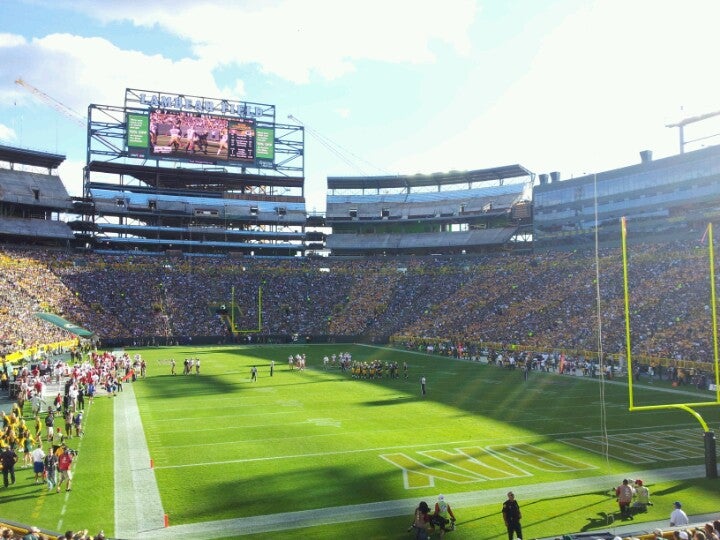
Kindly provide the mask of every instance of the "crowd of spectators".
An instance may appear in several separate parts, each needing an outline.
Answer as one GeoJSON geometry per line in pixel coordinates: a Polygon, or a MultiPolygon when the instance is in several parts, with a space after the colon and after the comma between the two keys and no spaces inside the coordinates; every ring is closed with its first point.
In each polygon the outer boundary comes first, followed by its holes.
{"type": "MultiPolygon", "coordinates": [[[[435,353],[478,358],[482,354],[502,366],[596,376],[597,363],[581,355],[541,354],[528,351],[596,350],[601,342],[604,354],[621,354],[625,346],[623,267],[620,251],[611,249],[595,252],[563,252],[523,255],[357,259],[350,260],[117,256],[7,247],[0,251],[0,340],[4,353],[23,346],[67,339],[67,333],[33,316],[38,311],[54,312],[105,339],[126,340],[127,344],[140,339],[185,340],[197,336],[230,337],[227,321],[214,307],[234,297],[237,308],[233,315],[236,328],[254,329],[262,315],[261,335],[341,336],[386,339],[391,336],[415,336],[411,346],[431,347],[435,353]],[[483,349],[482,343],[506,343],[502,349],[483,349]]],[[[668,244],[633,246],[628,273],[633,354],[649,357],[712,361],[709,272],[706,250],[699,246],[668,244]]],[[[692,374],[679,369],[665,370],[665,376],[686,383],[692,374]]],[[[109,359],[91,357],[94,366],[109,359]]],[[[86,531],[69,537],[90,538],[86,531]]],[[[129,366],[112,364],[113,370],[129,366]]]]}
{"type": "Polygon", "coordinates": [[[107,328],[111,333],[121,331],[121,323],[107,311],[95,310],[55,274],[49,270],[45,262],[48,257],[58,264],[66,258],[62,252],[21,251],[0,251],[0,314],[0,350],[3,354],[25,346],[29,347],[37,343],[46,343],[65,340],[69,337],[67,331],[57,328],[34,316],[38,312],[51,312],[56,313],[76,323],[90,321],[97,328],[107,328]]]}
{"type": "Polygon", "coordinates": [[[19,525],[6,524],[0,523],[0,539],[33,540],[106,540],[106,535],[102,530],[95,534],[90,534],[88,530],[75,531],[69,530],[59,536],[55,534],[41,531],[38,527],[33,526],[27,527],[19,525]]]}
{"type": "MultiPolygon", "coordinates": [[[[8,347],[68,336],[33,316],[34,311],[54,312],[106,340],[180,342],[199,336],[232,339],[227,322],[212,306],[236,302],[231,316],[237,330],[260,330],[255,336],[289,336],[358,337],[379,342],[393,335],[409,335],[463,342],[505,343],[540,349],[602,350],[610,354],[621,354],[625,348],[623,268],[620,249],[607,249],[600,252],[559,252],[448,257],[355,259],[269,259],[259,258],[120,256],[6,248],[0,254],[0,297],[4,306],[0,312],[0,340],[8,347]]],[[[634,355],[701,361],[712,361],[709,271],[705,248],[683,244],[634,245],[629,258],[630,322],[634,355]]]]}
{"type": "MultiPolygon", "coordinates": [[[[3,469],[4,488],[15,490],[15,465],[32,468],[35,475],[35,486],[41,492],[60,493],[63,486],[68,493],[72,487],[72,464],[77,451],[70,446],[73,440],[84,436],[83,415],[98,391],[112,397],[122,386],[122,381],[144,373],[142,360],[138,354],[132,360],[127,353],[117,355],[107,352],[99,353],[90,349],[84,356],[78,348],[70,353],[46,355],[36,358],[35,363],[12,367],[12,381],[17,387],[16,401],[9,412],[2,411],[0,418],[3,424],[0,446],[3,469]],[[26,418],[34,419],[26,423],[26,418]]],[[[25,540],[54,539],[83,540],[101,540],[106,537],[102,531],[92,536],[87,530],[75,531],[69,530],[61,535],[17,524],[0,526],[2,538],[21,538],[25,540]]],[[[11,366],[3,359],[0,370],[8,376],[11,366]]]]}
{"type": "Polygon", "coordinates": [[[696,526],[692,526],[685,528],[682,527],[667,531],[660,529],[655,529],[652,534],[645,535],[641,538],[633,537],[629,540],[716,540],[720,539],[720,519],[713,522],[709,522],[696,526]]]}

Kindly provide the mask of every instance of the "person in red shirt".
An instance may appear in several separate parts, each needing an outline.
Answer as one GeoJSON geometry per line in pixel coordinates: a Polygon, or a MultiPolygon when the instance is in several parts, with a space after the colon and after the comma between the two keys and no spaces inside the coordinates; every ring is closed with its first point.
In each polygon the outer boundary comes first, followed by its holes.
{"type": "Polygon", "coordinates": [[[621,485],[616,488],[616,494],[621,516],[624,519],[630,516],[630,506],[634,493],[633,488],[629,484],[629,480],[624,479],[621,485]]]}
{"type": "Polygon", "coordinates": [[[63,481],[66,481],[66,491],[71,491],[72,475],[71,467],[76,452],[72,450],[63,444],[58,452],[61,452],[58,457],[58,463],[59,479],[57,485],[56,492],[60,492],[63,481]]]}

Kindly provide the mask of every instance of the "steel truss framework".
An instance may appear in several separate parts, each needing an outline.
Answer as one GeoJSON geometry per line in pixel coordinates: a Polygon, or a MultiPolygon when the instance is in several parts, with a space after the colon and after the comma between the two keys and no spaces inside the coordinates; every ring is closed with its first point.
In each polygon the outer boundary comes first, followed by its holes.
{"type": "Polygon", "coordinates": [[[73,225],[88,248],[120,251],[131,250],[162,252],[173,250],[196,253],[290,256],[305,252],[304,145],[304,130],[303,126],[274,124],[274,106],[185,96],[174,103],[187,112],[220,115],[225,111],[229,118],[238,118],[238,114],[246,114],[274,128],[274,159],[272,164],[214,161],[206,156],[181,161],[165,159],[161,155],[139,156],[127,152],[127,117],[129,113],[146,113],[152,108],[147,103],[169,103],[167,98],[155,93],[127,89],[125,106],[89,105],[88,110],[87,145],[83,198],[75,203],[80,220],[73,225]]]}

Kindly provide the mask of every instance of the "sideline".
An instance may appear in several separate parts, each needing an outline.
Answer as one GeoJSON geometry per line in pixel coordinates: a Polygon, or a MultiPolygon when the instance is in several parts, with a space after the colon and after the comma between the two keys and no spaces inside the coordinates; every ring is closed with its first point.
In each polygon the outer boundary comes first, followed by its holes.
{"type": "Polygon", "coordinates": [[[114,538],[136,538],[144,531],[160,528],[164,527],[164,514],[154,470],[151,467],[150,456],[132,383],[123,385],[124,390],[114,397],[114,462],[114,513],[115,517],[114,538]]]}
{"type": "MultiPolygon", "coordinates": [[[[335,524],[411,515],[419,496],[397,500],[246,517],[165,527],[164,513],[154,470],[150,465],[150,456],[132,383],[125,386],[125,390],[114,398],[114,419],[115,537],[149,540],[194,540],[201,538],[208,540],[311,527],[323,524],[335,524]]],[[[614,474],[555,482],[524,485],[515,490],[522,499],[550,498],[597,491],[599,485],[615,486],[618,475],[614,474]]],[[[703,477],[705,472],[704,465],[626,472],[629,477],[641,476],[649,483],[654,483],[703,477]]],[[[461,508],[493,504],[504,500],[507,487],[452,494],[453,508],[461,508]]],[[[615,533],[650,531],[656,527],[667,527],[667,521],[629,524],[619,522],[605,529],[615,533]]],[[[693,521],[705,521],[708,516],[693,516],[693,521]]]]}
{"type": "MultiPolygon", "coordinates": [[[[622,374],[611,379],[607,377],[590,377],[583,375],[572,374],[570,375],[561,374],[555,371],[545,372],[531,371],[530,377],[533,378],[538,375],[552,375],[590,382],[594,381],[600,383],[623,386],[627,387],[627,373],[622,374]]],[[[390,351],[395,351],[433,358],[489,366],[493,365],[479,362],[474,362],[468,359],[445,356],[419,351],[400,349],[391,347],[368,344],[354,344],[354,345],[390,351]]],[[[702,395],[688,390],[684,390],[678,387],[664,387],[656,386],[652,383],[661,379],[654,379],[649,382],[638,382],[633,384],[633,387],[658,391],[672,394],[689,396],[694,398],[703,397],[702,395]]],[[[715,395],[708,390],[708,396],[711,400],[715,395]]],[[[648,377],[643,375],[643,379],[647,381],[648,377]]],[[[715,403],[715,401],[708,400],[708,403],[715,403]]],[[[495,366],[498,369],[504,369],[499,367],[495,366]]]]}
{"type": "MultiPolygon", "coordinates": [[[[157,530],[140,532],[132,537],[147,540],[195,540],[200,537],[207,540],[302,528],[328,524],[334,524],[392,517],[407,516],[410,521],[412,512],[418,501],[417,497],[405,499],[257,516],[175,526],[157,530]]],[[[514,490],[522,500],[540,498],[563,497],[573,494],[579,494],[598,491],[598,485],[614,486],[617,482],[618,474],[555,482],[525,485],[514,490]]],[[[704,466],[689,466],[646,471],[627,472],[630,477],[641,476],[649,483],[655,483],[701,477],[704,473],[704,466]]],[[[461,508],[500,503],[505,498],[507,487],[452,494],[453,508],[461,508]]],[[[605,529],[614,532],[650,530],[656,527],[667,527],[667,520],[659,522],[628,524],[622,521],[605,529]]],[[[613,498],[608,495],[608,508],[616,509],[613,498]]],[[[698,516],[697,523],[706,518],[698,516]]],[[[462,527],[462,518],[458,524],[462,527]]]]}

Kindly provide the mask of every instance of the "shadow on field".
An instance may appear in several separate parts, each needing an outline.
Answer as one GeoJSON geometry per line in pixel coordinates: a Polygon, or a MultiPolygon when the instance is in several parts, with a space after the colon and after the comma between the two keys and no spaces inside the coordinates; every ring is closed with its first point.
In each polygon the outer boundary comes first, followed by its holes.
{"type": "MultiPolygon", "coordinates": [[[[54,497],[56,494],[59,499],[65,494],[57,494],[53,491],[47,493],[47,488],[45,484],[37,485],[33,484],[27,485],[21,485],[20,477],[25,471],[16,466],[16,472],[17,480],[16,485],[12,485],[6,489],[0,485],[0,489],[5,489],[3,499],[3,503],[10,503],[14,501],[22,501],[26,500],[38,503],[39,497],[54,497]]],[[[33,473],[31,468],[28,472],[33,473]]]]}
{"type": "MultiPolygon", "coordinates": [[[[177,522],[197,521],[198,516],[210,516],[214,519],[238,518],[260,516],[277,513],[318,511],[317,515],[301,514],[284,518],[293,521],[293,528],[310,527],[327,521],[333,513],[332,506],[342,506],[354,502],[356,496],[369,501],[381,500],[384,496],[380,487],[387,483],[387,478],[393,472],[370,475],[363,469],[325,464],[323,460],[315,458],[289,458],[303,463],[303,467],[292,470],[284,470],[282,474],[262,473],[251,463],[237,463],[227,462],[220,472],[206,471],[202,474],[212,475],[203,482],[193,482],[192,495],[178,499],[181,503],[170,512],[177,522]]],[[[166,471],[165,474],[178,475],[177,482],[185,475],[181,471],[166,471]]],[[[407,520],[411,520],[414,508],[410,503],[407,510],[407,520]]]]}
{"type": "MultiPolygon", "coordinates": [[[[588,522],[579,532],[583,532],[609,526],[616,521],[620,521],[620,516],[602,511],[596,512],[596,517],[588,517],[588,522]]],[[[549,501],[556,501],[573,499],[577,498],[579,494],[573,494],[571,495],[542,499],[522,504],[523,514],[527,516],[534,513],[530,510],[532,506],[542,504],[546,506],[549,501]]],[[[602,499],[599,501],[579,507],[573,507],[573,512],[581,512],[584,510],[591,510],[600,505],[605,505],[613,502],[608,497],[607,492],[590,492],[582,495],[596,495],[602,499]]],[[[538,519],[534,521],[523,521],[523,528],[526,529],[548,522],[555,520],[565,515],[563,512],[550,515],[545,515],[542,519],[538,519]]],[[[500,513],[499,509],[500,503],[498,503],[498,511],[482,515],[477,516],[471,519],[465,519],[456,523],[459,526],[482,521],[488,519],[497,519],[500,513]]],[[[542,514],[545,512],[537,512],[536,510],[535,514],[542,514]]]]}
{"type": "Polygon", "coordinates": [[[175,376],[171,376],[155,377],[153,380],[152,391],[155,396],[166,398],[184,398],[190,395],[215,395],[234,392],[238,390],[237,385],[228,382],[226,377],[221,377],[210,375],[184,375],[180,374],[175,376]]]}
{"type": "Polygon", "coordinates": [[[588,518],[588,523],[579,531],[582,532],[608,526],[614,523],[630,521],[634,520],[634,516],[643,513],[647,513],[647,509],[642,512],[635,508],[630,508],[630,514],[624,517],[619,511],[611,513],[603,512],[598,512],[596,517],[592,518],[588,518]]]}
{"type": "Polygon", "coordinates": [[[397,397],[389,399],[369,401],[364,403],[367,406],[372,406],[370,407],[379,406],[383,406],[396,405],[400,403],[406,403],[412,401],[422,401],[419,399],[411,396],[405,395],[398,395],[397,397]]]}
{"type": "Polygon", "coordinates": [[[691,487],[695,486],[698,482],[689,482],[678,482],[674,485],[666,489],[655,492],[654,495],[660,496],[669,495],[677,492],[681,492],[691,487]]]}
{"type": "MultiPolygon", "coordinates": [[[[600,498],[598,501],[583,506],[573,507],[573,513],[580,513],[584,511],[594,509],[598,506],[604,506],[612,504],[616,504],[612,498],[609,498],[607,491],[595,491],[583,494],[576,494],[539,500],[528,503],[523,508],[530,507],[535,504],[546,503],[550,500],[554,500],[575,499],[579,496],[588,495],[595,495],[600,498]]],[[[617,515],[600,510],[596,512],[595,516],[587,518],[588,523],[581,528],[579,532],[582,532],[608,526],[621,519],[619,513],[617,515]]],[[[531,523],[524,524],[524,526],[536,525],[562,517],[565,513],[558,513],[554,515],[549,515],[544,518],[531,523]]]]}

